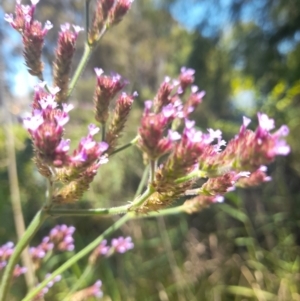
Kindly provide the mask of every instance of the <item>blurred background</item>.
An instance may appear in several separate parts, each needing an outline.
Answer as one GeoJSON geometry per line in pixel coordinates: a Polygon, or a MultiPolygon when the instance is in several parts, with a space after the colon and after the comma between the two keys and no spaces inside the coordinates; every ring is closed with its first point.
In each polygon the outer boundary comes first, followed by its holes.
{"type": "MultiPolygon", "coordinates": [[[[228,194],[224,204],[215,205],[197,214],[130,221],[114,235],[131,236],[136,248],[123,255],[119,254],[99,262],[87,286],[99,279],[103,282],[104,300],[189,301],[300,300],[300,145],[299,140],[300,118],[300,0],[136,0],[130,12],[119,25],[108,31],[92,57],[70,101],[75,105],[66,133],[75,145],[86,132],[87,125],[93,121],[92,102],[95,79],[93,67],[102,67],[106,73],[117,72],[130,81],[127,92],[138,91],[139,96],[134,105],[123,138],[124,144],[135,137],[145,99],[152,99],[164,76],[177,77],[182,65],[196,70],[196,84],[207,93],[203,102],[194,114],[198,126],[203,129],[209,128],[222,129],[226,141],[238,132],[243,115],[253,118],[252,129],[256,122],[256,111],[264,112],[276,120],[277,127],[286,123],[290,129],[288,141],[293,150],[287,158],[280,158],[268,168],[273,181],[254,189],[240,190],[228,194]]],[[[22,56],[21,37],[3,22],[4,12],[14,12],[14,1],[2,0],[0,19],[1,51],[0,74],[0,111],[0,244],[17,240],[11,202],[13,198],[20,199],[26,225],[44,202],[46,184],[33,165],[31,142],[20,121],[28,112],[35,80],[27,73],[22,56]],[[15,161],[17,165],[17,179],[12,170],[15,161]]],[[[113,157],[108,164],[101,167],[93,185],[76,207],[89,208],[121,205],[132,199],[143,173],[144,168],[141,153],[133,147],[113,157]]],[[[67,22],[83,26],[83,0],[43,0],[37,5],[36,18],[43,22],[50,20],[55,26],[48,33],[44,50],[45,78],[51,82],[51,68],[60,24],[67,22]]],[[[100,217],[48,219],[31,243],[36,246],[55,224],[75,225],[76,251],[80,250],[112,224],[113,219],[100,217]]],[[[65,273],[62,279],[44,299],[59,301],[80,275],[88,262],[83,260],[65,273]]],[[[45,268],[37,273],[40,280],[73,254],[56,254],[43,264],[45,268]]],[[[27,288],[22,277],[14,284],[19,288],[11,294],[11,300],[18,300],[27,288]]],[[[78,44],[74,62],[75,67],[83,51],[83,33],[78,44]]]]}

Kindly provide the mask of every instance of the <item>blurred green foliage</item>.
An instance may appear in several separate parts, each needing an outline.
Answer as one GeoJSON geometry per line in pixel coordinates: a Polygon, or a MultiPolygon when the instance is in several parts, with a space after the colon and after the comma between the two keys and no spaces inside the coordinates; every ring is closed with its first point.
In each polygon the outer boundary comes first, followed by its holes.
{"type": "MultiPolygon", "coordinates": [[[[242,18],[243,9],[249,4],[247,0],[230,1],[232,16],[229,29],[219,31],[217,36],[209,37],[201,35],[201,26],[193,32],[188,32],[175,21],[163,5],[158,7],[150,0],[136,0],[132,9],[121,24],[108,32],[93,56],[70,101],[76,105],[66,132],[75,145],[86,132],[87,126],[92,120],[92,98],[95,79],[93,71],[94,66],[103,68],[106,72],[115,71],[130,80],[129,91],[138,90],[139,96],[131,113],[122,141],[126,143],[135,136],[144,100],[151,99],[165,75],[176,77],[181,66],[186,65],[195,69],[197,85],[207,92],[204,102],[193,115],[201,128],[221,128],[227,140],[238,131],[243,113],[251,117],[258,111],[263,111],[276,120],[277,125],[286,124],[290,127],[289,142],[292,148],[292,154],[286,159],[281,158],[269,168],[273,181],[258,189],[244,190],[229,194],[224,204],[214,206],[196,215],[132,221],[124,226],[119,234],[132,236],[136,248],[124,255],[118,255],[100,262],[85,285],[91,285],[95,279],[102,279],[105,296],[102,300],[189,301],[208,300],[221,301],[264,300],[281,301],[300,300],[300,264],[299,260],[300,228],[300,145],[298,141],[298,131],[300,127],[300,58],[299,54],[300,0],[286,1],[259,0],[251,1],[253,6],[261,4],[259,12],[250,22],[242,18]],[[245,105],[245,91],[252,97],[251,105],[245,105]],[[283,52],[279,49],[283,42],[290,42],[288,49],[283,52]],[[246,108],[246,114],[241,108],[246,108]]],[[[134,147],[111,158],[109,163],[101,168],[90,190],[75,207],[100,207],[120,205],[132,200],[144,170],[142,156],[134,147]]],[[[31,162],[32,150],[28,137],[22,127],[16,123],[14,129],[20,187],[25,220],[27,224],[44,201],[45,183],[31,162]]],[[[67,22],[83,24],[82,13],[83,1],[76,0],[59,2],[52,0],[45,0],[38,4],[37,11],[40,20],[50,20],[55,24],[45,48],[45,59],[51,63],[59,24],[67,22]]],[[[76,225],[76,251],[81,249],[113,222],[110,218],[80,218],[63,218],[48,220],[31,244],[36,245],[54,224],[61,223],[76,225]]],[[[1,243],[16,239],[10,203],[4,131],[0,130],[0,196],[0,225],[1,243]]],[[[62,280],[44,300],[62,300],[64,295],[80,276],[87,262],[81,261],[64,275],[62,280]]],[[[53,257],[44,263],[45,268],[37,274],[40,279],[71,255],[60,254],[53,257]]],[[[20,288],[14,292],[10,300],[19,300],[20,293],[25,290],[24,284],[20,278],[14,285],[20,288]]],[[[78,44],[77,60],[82,52],[82,44],[78,44]]],[[[168,7],[172,1],[161,1],[168,7]]],[[[11,1],[4,1],[4,7],[9,6],[11,1]]],[[[202,1],[205,6],[210,1],[202,1]]]]}

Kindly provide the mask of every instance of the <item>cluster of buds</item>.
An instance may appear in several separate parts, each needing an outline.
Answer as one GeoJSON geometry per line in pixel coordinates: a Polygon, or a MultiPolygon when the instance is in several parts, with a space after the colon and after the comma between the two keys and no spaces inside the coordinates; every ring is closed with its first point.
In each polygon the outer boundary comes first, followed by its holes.
{"type": "MultiPolygon", "coordinates": [[[[29,252],[34,263],[36,267],[39,267],[41,260],[51,251],[57,250],[58,251],[74,251],[74,244],[73,233],[75,232],[75,228],[73,226],[67,227],[69,226],[62,224],[64,225],[58,225],[51,230],[48,236],[44,237],[41,242],[38,246],[29,248],[29,252]]],[[[8,242],[0,247],[0,270],[4,269],[9,259],[14,251],[14,242],[8,242]]],[[[14,277],[18,277],[23,274],[27,271],[27,268],[16,265],[13,273],[14,277]]]]}
{"type": "Polygon", "coordinates": [[[80,198],[88,188],[101,164],[107,163],[107,159],[102,156],[108,148],[108,144],[104,142],[96,142],[93,137],[100,129],[94,125],[90,125],[87,137],[82,138],[78,146],[70,156],[69,151],[70,140],[63,138],[65,124],[69,121],[69,112],[73,107],[72,105],[62,104],[60,108],[55,100],[56,95],[59,91],[59,88],[52,89],[50,93],[46,92],[44,86],[46,84],[42,83],[36,86],[32,108],[32,116],[24,119],[24,124],[31,135],[35,152],[35,161],[41,174],[48,178],[53,182],[61,182],[66,185],[53,195],[53,202],[60,203],[72,202],[80,198]]]}
{"type": "MultiPolygon", "coordinates": [[[[48,20],[43,28],[42,24],[38,21],[33,19],[36,5],[40,0],[31,0],[31,6],[27,5],[21,5],[18,0],[15,7],[15,17],[11,14],[5,14],[5,20],[22,35],[23,45],[24,51],[23,49],[24,58],[30,74],[37,77],[42,80],[43,78],[43,64],[41,59],[42,55],[42,50],[47,32],[54,26],[48,20]]],[[[55,58],[53,66],[54,80],[54,85],[60,88],[60,92],[56,96],[56,101],[61,102],[67,98],[69,77],[72,58],[75,51],[75,45],[79,32],[84,29],[77,26],[73,26],[74,32],[70,28],[70,24],[61,25],[61,31],[59,35],[55,58]]]]}
{"type": "Polygon", "coordinates": [[[116,147],[119,138],[127,120],[130,111],[135,97],[137,97],[137,91],[130,95],[124,92],[120,93],[118,97],[117,95],[124,88],[127,83],[126,81],[122,79],[120,75],[114,74],[110,76],[104,75],[103,69],[95,68],[97,79],[94,96],[95,118],[101,124],[104,129],[108,128],[102,138],[109,146],[106,152],[108,155],[112,153],[116,147]],[[116,96],[116,103],[115,103],[111,118],[110,118],[110,105],[116,96]],[[105,125],[110,120],[108,127],[105,125]]]}
{"type": "Polygon", "coordinates": [[[0,270],[2,270],[6,265],[8,260],[12,254],[14,250],[14,243],[10,242],[7,242],[7,243],[1,246],[0,249],[0,270]]]}
{"type": "Polygon", "coordinates": [[[5,14],[5,20],[15,29],[22,35],[25,61],[29,71],[29,73],[42,79],[43,64],[41,60],[42,52],[42,48],[44,44],[44,40],[47,33],[52,27],[52,25],[48,20],[43,28],[42,24],[38,21],[34,19],[34,14],[36,5],[40,0],[31,0],[32,5],[21,5],[18,0],[15,7],[15,17],[11,14],[5,14]]]}
{"type": "Polygon", "coordinates": [[[285,125],[275,132],[271,133],[275,126],[274,121],[264,114],[258,113],[259,125],[255,131],[247,130],[250,120],[244,116],[244,121],[237,136],[226,144],[222,137],[221,131],[209,129],[207,133],[203,133],[195,128],[195,122],[188,119],[190,113],[194,111],[198,104],[201,103],[204,92],[199,92],[197,87],[193,86],[194,76],[194,70],[183,68],[178,79],[172,81],[168,78],[163,82],[154,98],[154,105],[152,110],[152,101],[146,101],[144,113],[141,122],[138,145],[148,159],[154,162],[154,172],[149,184],[152,194],[140,207],[135,209],[140,212],[146,212],[160,209],[168,205],[183,195],[197,195],[194,199],[186,202],[187,211],[192,212],[222,199],[224,194],[235,189],[235,187],[245,187],[256,186],[271,179],[266,174],[266,164],[272,163],[277,155],[287,155],[290,150],[284,139],[288,133],[288,129],[285,125]],[[196,180],[201,177],[209,180],[201,187],[195,188],[196,180]],[[170,130],[178,127],[181,122],[184,126],[181,134],[170,130]],[[191,94],[187,96],[190,87],[191,94]]]}
{"type": "Polygon", "coordinates": [[[79,32],[83,30],[81,27],[73,25],[73,31],[71,28],[70,24],[66,23],[67,24],[61,25],[61,30],[59,33],[54,63],[53,64],[53,73],[54,85],[60,88],[60,90],[56,96],[56,101],[60,103],[66,99],[68,95],[69,74],[70,74],[72,60],[75,50],[75,44],[78,37],[79,32]]]}
{"type": "Polygon", "coordinates": [[[80,301],[87,300],[87,298],[91,298],[93,297],[98,299],[103,297],[103,293],[101,289],[102,285],[102,284],[101,280],[97,280],[92,286],[88,287],[77,292],[71,295],[69,300],[72,301],[80,301]]]}
{"type": "Polygon", "coordinates": [[[134,248],[134,244],[132,241],[131,237],[121,237],[123,236],[116,238],[112,239],[111,244],[111,246],[107,245],[107,240],[103,240],[99,245],[92,253],[89,258],[89,262],[90,264],[94,264],[97,260],[99,258],[103,256],[108,257],[109,257],[116,253],[120,253],[122,254],[134,248]]]}
{"type": "Polygon", "coordinates": [[[90,45],[95,45],[101,37],[105,30],[109,27],[119,23],[131,7],[133,0],[98,0],[94,11],[92,24],[89,30],[88,40],[90,45]]]}
{"type": "MultiPolygon", "coordinates": [[[[34,160],[40,173],[49,180],[53,187],[52,199],[48,201],[48,205],[55,204],[69,203],[78,200],[89,187],[101,165],[107,162],[107,156],[113,152],[120,137],[132,105],[134,97],[138,94],[129,95],[124,92],[117,96],[124,87],[126,83],[119,75],[105,76],[102,70],[96,68],[97,82],[94,99],[95,103],[96,120],[102,125],[102,142],[97,142],[94,137],[99,131],[98,127],[90,124],[88,135],[80,140],[78,147],[69,155],[70,139],[64,139],[64,127],[69,120],[69,111],[74,107],[65,103],[70,93],[69,84],[69,77],[72,60],[78,35],[82,28],[68,24],[63,24],[59,33],[53,68],[53,83],[55,88],[51,89],[43,82],[37,85],[35,89],[31,117],[24,119],[24,125],[29,132],[33,142],[35,156],[34,160]],[[107,125],[109,114],[109,107],[114,97],[117,97],[114,111],[109,125],[107,125]]],[[[34,13],[38,0],[31,0],[31,5],[21,5],[20,0],[18,0],[15,7],[15,14],[6,14],[5,19],[22,35],[24,44],[24,56],[30,73],[42,79],[43,65],[41,61],[42,48],[47,31],[53,26],[47,21],[44,29],[38,21],[34,20],[34,13]]],[[[118,23],[130,8],[133,1],[127,0],[102,0],[97,2],[94,17],[89,36],[90,42],[97,40],[104,25],[106,27],[118,23]]]]}
{"type": "Polygon", "coordinates": [[[258,119],[259,125],[255,131],[248,130],[247,127],[251,121],[249,118],[244,117],[243,123],[238,134],[234,139],[230,140],[226,148],[218,154],[209,156],[209,158],[202,156],[199,161],[199,168],[207,173],[208,176],[212,176],[220,174],[220,170],[231,169],[237,171],[248,171],[253,172],[260,168],[263,165],[267,165],[274,161],[275,157],[278,155],[286,155],[290,152],[290,148],[286,143],[285,138],[290,131],[286,125],[281,126],[276,132],[273,133],[269,132],[275,128],[274,120],[269,118],[266,114],[258,113],[258,119]]]}
{"type": "Polygon", "coordinates": [[[190,69],[182,68],[178,79],[172,81],[169,77],[166,77],[160,87],[153,101],[146,101],[143,115],[139,129],[139,138],[138,145],[148,159],[152,160],[156,160],[166,154],[170,153],[176,143],[181,137],[178,132],[174,131],[173,129],[178,127],[183,119],[188,117],[202,101],[204,95],[204,91],[198,92],[198,87],[192,85],[194,80],[194,70],[190,69]],[[190,87],[190,94],[188,95],[185,103],[183,103],[182,98],[188,87],[190,87]]]}
{"type": "Polygon", "coordinates": [[[54,248],[54,245],[50,240],[49,236],[47,236],[43,238],[41,243],[38,246],[34,247],[30,247],[29,251],[32,259],[35,264],[36,268],[39,266],[41,260],[54,248]]]}
{"type": "Polygon", "coordinates": [[[35,247],[31,247],[29,249],[32,259],[35,264],[36,268],[38,268],[40,264],[42,259],[50,252],[55,250],[64,252],[65,251],[73,251],[75,246],[74,245],[74,240],[73,235],[75,231],[75,227],[71,226],[69,227],[64,224],[62,225],[58,225],[53,228],[50,232],[48,236],[44,237],[39,245],[35,247]]]}
{"type": "Polygon", "coordinates": [[[94,95],[95,113],[95,119],[102,124],[104,124],[107,122],[109,115],[109,106],[114,97],[123,89],[126,84],[119,74],[117,74],[110,76],[103,75],[104,71],[100,68],[95,68],[95,72],[97,77],[97,82],[94,95]]]}
{"type": "MultiPolygon", "coordinates": [[[[53,285],[58,282],[62,279],[61,275],[55,276],[53,280],[48,282],[48,283],[44,288],[39,291],[32,300],[35,301],[37,301],[44,300],[44,296],[48,293],[50,288],[52,288],[53,285]]],[[[52,275],[50,274],[46,274],[45,279],[49,278],[52,275]]]]}
{"type": "Polygon", "coordinates": [[[74,247],[74,242],[73,235],[75,231],[75,227],[72,226],[68,227],[68,226],[64,224],[62,225],[58,225],[56,226],[50,231],[49,236],[50,241],[53,242],[55,249],[56,249],[60,251],[73,251],[75,246],[74,247]]]}
{"type": "MultiPolygon", "coordinates": [[[[14,251],[14,244],[11,242],[7,242],[7,243],[1,246],[0,247],[0,271],[5,268],[9,259],[14,251]]],[[[27,268],[25,267],[21,267],[21,266],[17,264],[14,268],[13,275],[14,278],[16,278],[27,272],[27,268]]]]}

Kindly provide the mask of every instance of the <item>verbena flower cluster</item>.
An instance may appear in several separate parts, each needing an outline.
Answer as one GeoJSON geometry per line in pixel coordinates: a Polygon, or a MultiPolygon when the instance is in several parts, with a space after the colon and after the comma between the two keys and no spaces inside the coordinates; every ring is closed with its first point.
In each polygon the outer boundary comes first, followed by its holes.
{"type": "MultiPolygon", "coordinates": [[[[220,201],[225,193],[232,190],[237,186],[246,187],[257,185],[270,179],[266,174],[266,165],[272,162],[277,155],[287,155],[290,150],[284,139],[288,132],[287,125],[274,132],[270,132],[275,129],[274,120],[262,113],[258,113],[259,125],[255,131],[247,129],[251,120],[245,117],[239,133],[227,144],[222,138],[222,131],[210,129],[205,132],[198,130],[195,121],[190,119],[190,115],[202,101],[205,94],[194,85],[194,69],[182,68],[177,79],[165,78],[153,100],[145,100],[145,107],[138,131],[137,145],[143,153],[145,162],[152,165],[149,187],[152,193],[141,205],[128,208],[140,213],[161,209],[169,205],[181,196],[194,193],[198,196],[186,203],[187,213],[200,209],[199,204],[220,201]],[[209,180],[201,187],[195,187],[196,179],[201,177],[209,180]]],[[[64,137],[64,126],[69,120],[69,111],[74,107],[62,101],[67,101],[70,67],[75,48],[75,43],[81,28],[64,24],[59,35],[53,68],[54,88],[49,88],[44,81],[36,86],[32,106],[32,116],[23,121],[31,136],[34,147],[36,164],[41,174],[49,179],[53,185],[58,184],[59,189],[55,189],[49,205],[73,202],[79,199],[88,188],[101,164],[106,163],[109,157],[116,149],[137,92],[129,95],[122,91],[127,83],[119,74],[105,75],[103,69],[95,68],[96,78],[94,97],[95,119],[102,127],[102,138],[100,142],[94,137],[101,129],[92,123],[89,127],[87,136],[82,138],[77,148],[70,154],[70,140],[64,137]],[[114,111],[109,109],[115,100],[114,111]]],[[[41,78],[41,64],[36,63],[41,60],[41,51],[32,51],[30,47],[41,49],[45,35],[51,27],[49,21],[42,31],[40,23],[34,19],[35,4],[39,1],[32,1],[32,6],[24,6],[17,2],[15,16],[6,15],[6,20],[23,35],[24,54],[29,71],[41,78]],[[32,40],[31,34],[38,38],[32,40]]],[[[120,0],[116,1],[98,1],[88,36],[88,41],[92,46],[101,36],[102,32],[112,25],[118,23],[131,6],[131,1],[120,0]]]]}
{"type": "MultiPolygon", "coordinates": [[[[38,0],[31,0],[31,5],[24,5],[18,0],[15,9],[15,14],[6,14],[5,19],[22,37],[24,58],[30,74],[39,78],[40,82],[35,88],[31,108],[31,116],[24,119],[24,124],[32,140],[34,152],[34,161],[40,174],[48,180],[49,197],[40,212],[50,215],[53,208],[79,200],[88,189],[101,165],[108,162],[111,155],[135,144],[142,152],[145,165],[149,166],[149,177],[146,190],[129,204],[116,208],[101,208],[102,212],[115,213],[128,213],[122,221],[124,223],[127,217],[146,216],[151,212],[161,212],[181,197],[190,195],[194,198],[185,201],[180,210],[189,213],[194,213],[213,203],[222,202],[226,193],[238,187],[252,187],[271,180],[267,173],[267,165],[273,162],[278,155],[286,155],[291,151],[285,140],[289,130],[285,124],[275,131],[275,122],[265,114],[258,112],[258,127],[254,130],[247,129],[251,120],[245,116],[238,134],[228,142],[223,141],[221,130],[208,129],[204,131],[199,129],[191,115],[201,103],[205,94],[195,84],[195,73],[193,69],[183,67],[176,78],[165,77],[153,99],[144,101],[144,108],[136,137],[127,145],[119,147],[119,140],[122,135],[137,93],[127,94],[124,89],[127,83],[119,74],[108,75],[100,68],[95,68],[94,109],[94,119],[88,127],[87,134],[81,138],[74,150],[70,150],[70,139],[65,136],[65,127],[70,118],[69,113],[74,107],[68,101],[89,56],[107,30],[119,23],[131,7],[133,0],[98,0],[92,15],[91,24],[87,24],[86,32],[85,55],[71,78],[71,67],[79,34],[83,29],[78,26],[67,24],[61,25],[52,68],[53,72],[53,85],[45,83],[43,74],[42,50],[47,33],[53,26],[48,20],[44,26],[34,16],[38,0]],[[205,183],[200,185],[198,179],[206,179],[205,183]]],[[[38,246],[29,248],[36,270],[42,265],[42,261],[56,251],[74,251],[73,234],[76,228],[58,224],[42,241],[38,246]]],[[[113,238],[110,246],[105,239],[97,246],[90,244],[94,249],[89,258],[89,264],[93,265],[102,257],[108,257],[115,253],[123,253],[135,247],[130,237],[113,238]]],[[[82,300],[89,297],[102,297],[102,282],[98,279],[93,285],[73,294],[73,300],[82,300]]],[[[9,242],[0,247],[0,270],[6,266],[9,258],[14,257],[14,244],[9,242]]],[[[41,299],[55,282],[59,281],[61,277],[53,272],[40,288],[36,288],[35,300],[41,299]]],[[[9,271],[0,294],[0,299],[5,297],[11,275],[17,277],[26,272],[26,268],[16,265],[14,270],[9,271]]],[[[12,269],[16,261],[12,261],[12,269]]]]}
{"type": "Polygon", "coordinates": [[[259,125],[255,131],[247,130],[250,120],[245,117],[238,135],[227,144],[222,138],[222,131],[209,129],[206,133],[197,129],[194,121],[188,118],[202,100],[205,92],[198,92],[198,88],[193,85],[194,79],[194,70],[183,68],[178,79],[172,81],[168,77],[163,83],[153,101],[147,101],[139,130],[139,137],[138,145],[148,160],[156,161],[160,158],[164,157],[151,179],[150,186],[154,192],[139,210],[142,211],[157,210],[171,203],[182,195],[193,193],[199,195],[194,199],[186,202],[187,211],[199,210],[199,204],[208,203],[222,200],[222,196],[227,192],[233,190],[235,186],[246,187],[258,185],[271,179],[265,174],[267,168],[263,165],[273,162],[277,155],[287,155],[290,149],[283,138],[288,134],[287,125],[272,133],[271,130],[275,129],[274,120],[263,114],[258,112],[258,119],[259,125]],[[200,177],[209,179],[202,187],[194,189],[195,180],[200,177]],[[177,127],[182,127],[181,134],[172,130],[177,127]],[[192,173],[194,177],[186,177],[192,173]]]}

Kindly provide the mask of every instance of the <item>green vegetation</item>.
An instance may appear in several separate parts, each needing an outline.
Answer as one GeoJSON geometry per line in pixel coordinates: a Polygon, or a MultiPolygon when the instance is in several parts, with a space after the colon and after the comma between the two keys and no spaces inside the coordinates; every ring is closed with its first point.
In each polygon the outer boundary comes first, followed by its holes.
{"type": "MultiPolygon", "coordinates": [[[[132,9],[121,25],[107,33],[88,65],[69,101],[76,106],[72,114],[77,122],[68,125],[67,132],[73,143],[84,134],[92,109],[93,86],[95,81],[93,66],[99,66],[107,72],[115,70],[130,81],[128,91],[138,91],[139,96],[134,105],[122,142],[126,143],[135,137],[143,106],[144,100],[151,99],[164,75],[175,76],[182,65],[196,69],[196,84],[207,93],[203,102],[193,114],[200,128],[221,128],[226,139],[236,133],[244,114],[252,118],[257,111],[266,113],[276,120],[277,125],[286,124],[291,128],[288,141],[292,149],[291,156],[277,160],[268,170],[273,180],[256,189],[238,190],[227,195],[225,203],[214,205],[197,214],[172,216],[131,221],[122,227],[115,235],[131,236],[136,246],[132,251],[100,261],[81,287],[91,285],[96,278],[103,281],[104,301],[138,300],[145,301],[246,301],[300,301],[300,145],[298,137],[300,125],[300,38],[300,0],[288,1],[255,0],[253,5],[262,3],[256,20],[243,20],[242,11],[249,1],[232,1],[230,9],[233,16],[228,29],[220,30],[212,37],[203,35],[201,26],[192,32],[188,31],[176,22],[165,8],[155,6],[151,0],[136,0],[132,9]],[[251,99],[250,105],[245,105],[246,93],[251,99]],[[280,50],[284,42],[289,45],[285,51],[280,50]],[[262,20],[270,23],[268,28],[262,20]]],[[[77,204],[77,208],[88,208],[124,205],[135,193],[143,173],[143,158],[136,148],[132,147],[112,157],[109,164],[102,167],[91,188],[77,204]]],[[[31,161],[32,150],[28,136],[16,119],[24,106],[11,95],[6,106],[13,115],[13,128],[20,193],[26,226],[43,203],[46,184],[31,161]]],[[[111,220],[103,217],[61,217],[47,220],[33,240],[32,245],[38,244],[54,225],[61,223],[75,226],[76,250],[81,250],[111,225],[111,220]]],[[[9,185],[8,168],[9,164],[5,142],[8,139],[2,126],[0,132],[0,229],[1,245],[8,241],[16,241],[9,185]]],[[[61,23],[70,22],[82,25],[81,12],[84,0],[58,1],[43,0],[36,11],[41,21],[49,19],[57,28],[61,23]]],[[[82,260],[64,273],[63,278],[44,299],[54,301],[62,300],[62,292],[67,291],[79,279],[87,264],[87,260],[82,260]]],[[[59,254],[44,262],[44,270],[36,275],[41,281],[44,277],[44,271],[53,271],[71,255],[59,254]]],[[[24,279],[18,279],[13,285],[18,288],[12,292],[9,300],[19,300],[26,289],[24,279]]],[[[55,44],[57,30],[49,31],[50,42],[46,46],[45,56],[50,63],[53,59],[51,52],[55,44]]],[[[80,58],[83,43],[77,47],[76,58],[80,58]]],[[[6,114],[5,106],[1,106],[2,114],[6,114]]],[[[171,1],[163,1],[167,8],[171,1]]],[[[9,1],[4,1],[4,7],[9,6],[9,1]]],[[[3,36],[8,32],[1,29],[3,36]]],[[[209,1],[202,1],[205,6],[209,1]]]]}

